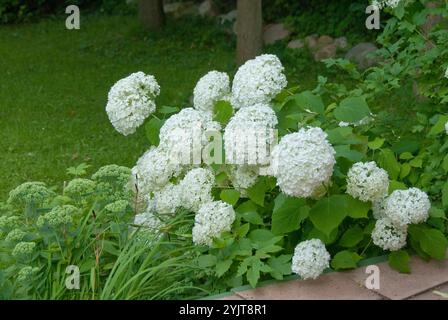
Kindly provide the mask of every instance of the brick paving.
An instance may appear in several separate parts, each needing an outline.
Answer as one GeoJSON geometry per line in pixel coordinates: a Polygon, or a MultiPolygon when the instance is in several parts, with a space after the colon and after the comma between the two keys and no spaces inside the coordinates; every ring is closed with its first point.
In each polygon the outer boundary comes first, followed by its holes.
{"type": "Polygon", "coordinates": [[[233,290],[231,294],[219,299],[228,300],[345,300],[403,300],[407,299],[416,300],[448,300],[440,295],[435,294],[434,291],[448,293],[448,260],[440,261],[433,260],[426,262],[417,257],[411,257],[411,274],[401,274],[389,267],[387,262],[376,263],[380,271],[380,286],[378,290],[365,288],[365,280],[371,275],[365,272],[367,265],[354,270],[342,272],[333,272],[327,273],[315,280],[292,280],[273,283],[253,289],[241,290],[233,290]]]}

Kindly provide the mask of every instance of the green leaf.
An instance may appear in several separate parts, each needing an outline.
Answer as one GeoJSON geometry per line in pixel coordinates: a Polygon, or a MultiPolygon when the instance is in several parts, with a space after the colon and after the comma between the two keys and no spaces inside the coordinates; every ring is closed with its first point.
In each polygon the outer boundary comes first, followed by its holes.
{"type": "Polygon", "coordinates": [[[250,228],[250,224],[248,223],[241,225],[236,231],[236,235],[240,237],[244,237],[248,232],[250,228]]]}
{"type": "Polygon", "coordinates": [[[309,213],[309,207],[305,205],[306,201],[303,199],[301,199],[290,197],[282,193],[280,193],[276,198],[274,207],[272,215],[272,225],[271,230],[275,235],[280,235],[299,229],[300,224],[303,220],[307,218],[309,213]]]}
{"type": "Polygon", "coordinates": [[[202,255],[198,257],[198,264],[200,268],[206,268],[211,267],[216,265],[217,260],[216,256],[212,255],[208,254],[210,255],[202,255]]]}
{"type": "Polygon", "coordinates": [[[339,242],[339,245],[349,248],[354,247],[360,242],[362,241],[364,237],[364,232],[358,225],[347,230],[342,236],[339,242]]]}
{"type": "Polygon", "coordinates": [[[268,263],[272,270],[269,274],[274,278],[278,280],[282,280],[284,275],[288,275],[291,274],[291,255],[281,255],[277,257],[273,257],[269,258],[268,263]]]}
{"type": "Polygon", "coordinates": [[[368,147],[372,150],[376,150],[380,148],[384,144],[385,140],[385,139],[377,137],[372,141],[368,142],[368,147]]]}
{"type": "Polygon", "coordinates": [[[310,91],[305,91],[295,95],[295,100],[298,106],[304,110],[309,110],[315,113],[324,114],[325,108],[325,107],[322,100],[320,96],[315,95],[310,91]]]}
{"type": "Polygon", "coordinates": [[[357,268],[357,264],[361,258],[357,253],[345,250],[337,253],[334,257],[331,263],[332,268],[336,270],[357,268]]]}
{"type": "Polygon", "coordinates": [[[233,108],[229,101],[217,101],[214,106],[214,120],[221,123],[222,124],[226,124],[232,116],[233,112],[233,108]]]}
{"type": "Polygon", "coordinates": [[[361,120],[366,117],[370,116],[371,112],[364,98],[360,97],[350,97],[341,101],[338,107],[334,111],[334,115],[337,120],[351,123],[355,123],[361,120]]]}
{"type": "Polygon", "coordinates": [[[166,106],[162,106],[158,111],[159,113],[164,114],[169,114],[176,113],[180,110],[179,109],[178,107],[166,106]]]}
{"type": "Polygon", "coordinates": [[[313,227],[307,235],[306,238],[307,240],[314,239],[320,239],[325,245],[329,245],[334,243],[337,239],[339,232],[338,228],[333,229],[330,234],[331,235],[327,235],[321,231],[314,227],[313,227]]]}
{"type": "Polygon", "coordinates": [[[220,196],[221,200],[222,200],[233,206],[235,205],[240,197],[240,192],[234,189],[225,189],[221,191],[220,196]]]}
{"type": "Polygon", "coordinates": [[[257,284],[260,277],[260,273],[261,261],[257,260],[254,260],[250,267],[247,271],[247,279],[250,285],[254,288],[255,288],[257,284]]]}
{"type": "Polygon", "coordinates": [[[338,145],[333,147],[336,152],[336,158],[340,158],[342,157],[347,159],[353,162],[358,162],[362,160],[364,156],[362,153],[356,150],[351,149],[350,145],[338,145]]]}
{"type": "Polygon", "coordinates": [[[448,116],[444,115],[440,115],[438,118],[437,122],[435,124],[430,130],[428,134],[430,136],[434,136],[445,131],[445,124],[448,120],[448,116]]]}
{"type": "Polygon", "coordinates": [[[232,258],[227,260],[221,261],[216,264],[216,274],[219,278],[220,277],[226,273],[229,269],[233,262],[232,258]]]}
{"type": "Polygon", "coordinates": [[[145,126],[145,130],[146,136],[149,141],[151,144],[157,146],[159,143],[159,132],[164,122],[162,120],[155,118],[153,118],[147,122],[145,126]]]}
{"type": "Polygon", "coordinates": [[[254,202],[250,200],[247,200],[238,206],[235,210],[238,213],[242,213],[246,212],[255,211],[255,213],[258,209],[254,202]]]}
{"type": "Polygon", "coordinates": [[[349,216],[356,219],[361,218],[367,218],[368,216],[368,212],[371,208],[371,204],[368,202],[363,202],[350,196],[347,196],[346,203],[348,216],[349,216]]]}
{"type": "Polygon", "coordinates": [[[251,200],[255,203],[261,206],[264,206],[265,193],[269,190],[269,188],[267,184],[265,179],[258,179],[258,181],[251,187],[247,189],[247,194],[250,200],[251,200]]]}
{"type": "Polygon", "coordinates": [[[441,260],[445,259],[447,247],[448,247],[448,241],[442,232],[436,229],[430,228],[425,225],[410,225],[408,229],[410,235],[412,240],[418,242],[418,247],[425,253],[431,257],[437,259],[441,260]]]}
{"type": "Polygon", "coordinates": [[[256,212],[254,211],[247,211],[249,212],[244,212],[240,214],[243,219],[248,222],[255,225],[264,225],[262,217],[256,212]]]}
{"type": "Polygon", "coordinates": [[[387,171],[389,175],[392,180],[397,180],[401,170],[401,167],[399,163],[396,159],[395,155],[393,151],[389,149],[383,149],[380,153],[378,163],[380,167],[387,171]]]}
{"type": "Polygon", "coordinates": [[[403,183],[398,181],[392,180],[389,184],[389,188],[388,192],[391,193],[396,190],[406,190],[407,188],[407,186],[403,183]]]}
{"type": "Polygon", "coordinates": [[[402,250],[398,250],[400,251],[394,251],[389,254],[388,260],[390,267],[402,273],[410,273],[410,263],[409,265],[410,259],[409,255],[406,251],[402,250]]]}
{"type": "Polygon", "coordinates": [[[329,235],[333,229],[337,228],[347,215],[347,205],[346,205],[348,196],[344,195],[332,195],[332,196],[320,199],[311,209],[309,215],[311,220],[315,227],[327,235],[329,235]]]}
{"type": "Polygon", "coordinates": [[[442,189],[442,204],[444,208],[448,208],[448,182],[445,182],[442,189]]]}

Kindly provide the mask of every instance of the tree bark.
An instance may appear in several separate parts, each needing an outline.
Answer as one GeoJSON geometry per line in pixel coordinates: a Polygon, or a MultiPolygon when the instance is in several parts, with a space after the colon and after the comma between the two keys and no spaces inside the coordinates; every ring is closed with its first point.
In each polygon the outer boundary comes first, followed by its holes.
{"type": "Polygon", "coordinates": [[[237,5],[237,62],[239,66],[248,60],[260,55],[262,51],[262,0],[238,0],[237,5]]]}
{"type": "Polygon", "coordinates": [[[163,9],[163,0],[139,0],[139,19],[143,26],[151,30],[160,30],[165,22],[165,15],[163,9]]]}

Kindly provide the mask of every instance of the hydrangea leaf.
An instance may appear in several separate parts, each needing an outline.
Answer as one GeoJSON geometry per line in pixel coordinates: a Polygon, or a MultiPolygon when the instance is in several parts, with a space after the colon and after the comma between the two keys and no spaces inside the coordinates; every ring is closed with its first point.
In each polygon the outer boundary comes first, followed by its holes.
{"type": "Polygon", "coordinates": [[[220,196],[221,200],[228,203],[233,206],[235,205],[240,197],[240,192],[234,189],[225,189],[221,191],[220,196]]]}
{"type": "Polygon", "coordinates": [[[410,259],[409,255],[406,251],[402,250],[398,250],[400,251],[394,251],[389,254],[388,260],[390,267],[402,273],[409,273],[411,272],[410,267],[410,263],[409,265],[410,259]]]}
{"type": "Polygon", "coordinates": [[[273,211],[272,216],[272,225],[271,230],[274,234],[279,235],[287,233],[298,229],[302,221],[308,217],[309,211],[309,207],[305,205],[306,203],[304,199],[300,199],[288,196],[282,193],[276,197],[273,211]]]}
{"type": "Polygon", "coordinates": [[[315,113],[324,114],[325,108],[324,104],[320,96],[315,95],[310,91],[305,91],[300,93],[295,96],[295,100],[298,106],[304,110],[308,110],[315,113]]]}
{"type": "Polygon", "coordinates": [[[345,269],[349,269],[356,268],[358,263],[361,258],[357,253],[345,250],[337,253],[334,257],[331,263],[332,268],[338,270],[345,269]]]}
{"type": "Polygon", "coordinates": [[[153,145],[157,146],[159,143],[159,134],[160,130],[163,125],[163,121],[159,119],[155,118],[150,119],[145,126],[145,130],[146,136],[152,146],[153,145]]]}
{"type": "Polygon", "coordinates": [[[214,110],[214,120],[219,122],[222,124],[226,124],[230,119],[232,117],[233,111],[232,105],[227,101],[218,101],[215,103],[214,110]]]}
{"type": "Polygon", "coordinates": [[[366,117],[370,116],[371,112],[364,98],[360,97],[350,97],[341,101],[334,111],[334,115],[337,120],[351,123],[355,123],[361,120],[366,117]]]}
{"type": "Polygon", "coordinates": [[[347,215],[347,195],[332,195],[332,196],[321,199],[311,208],[310,213],[310,218],[315,227],[324,233],[324,234],[329,235],[333,229],[337,228],[347,215]]]}
{"type": "Polygon", "coordinates": [[[339,242],[339,246],[340,245],[347,248],[355,247],[358,243],[362,241],[364,237],[364,232],[358,225],[347,230],[342,236],[339,242]]]}

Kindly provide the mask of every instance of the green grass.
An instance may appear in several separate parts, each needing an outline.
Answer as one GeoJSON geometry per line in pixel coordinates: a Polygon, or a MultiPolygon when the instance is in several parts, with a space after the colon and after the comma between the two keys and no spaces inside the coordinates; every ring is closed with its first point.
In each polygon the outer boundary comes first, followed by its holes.
{"type": "Polygon", "coordinates": [[[9,190],[25,181],[37,180],[60,186],[64,180],[70,179],[65,172],[66,168],[84,162],[91,164],[90,173],[102,165],[114,163],[131,167],[148,146],[143,127],[134,136],[124,137],[113,130],[104,111],[108,91],[114,82],[133,72],[140,70],[155,75],[161,87],[161,93],[157,105],[169,105],[184,106],[188,105],[195,83],[203,74],[212,69],[231,71],[235,68],[232,44],[228,44],[223,34],[194,22],[187,22],[188,27],[182,28],[186,22],[171,23],[162,34],[151,34],[140,29],[133,16],[90,16],[82,18],[80,30],[65,30],[65,18],[45,20],[40,23],[2,27],[0,31],[0,68],[2,75],[0,82],[0,199],[5,199],[9,190]]]}

